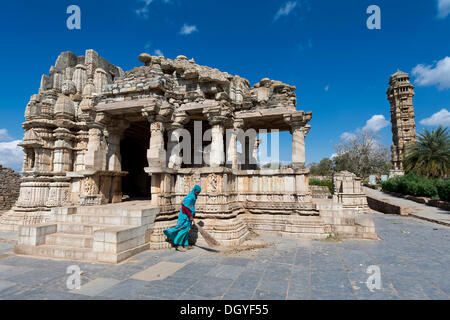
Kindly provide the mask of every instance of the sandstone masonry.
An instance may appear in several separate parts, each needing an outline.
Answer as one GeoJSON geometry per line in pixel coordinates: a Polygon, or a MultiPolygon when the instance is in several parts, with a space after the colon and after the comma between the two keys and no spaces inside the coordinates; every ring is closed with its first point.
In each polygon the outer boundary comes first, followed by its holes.
{"type": "Polygon", "coordinates": [[[9,210],[15,203],[19,195],[20,186],[21,178],[20,174],[16,173],[14,170],[6,168],[0,165],[0,210],[9,210]]]}

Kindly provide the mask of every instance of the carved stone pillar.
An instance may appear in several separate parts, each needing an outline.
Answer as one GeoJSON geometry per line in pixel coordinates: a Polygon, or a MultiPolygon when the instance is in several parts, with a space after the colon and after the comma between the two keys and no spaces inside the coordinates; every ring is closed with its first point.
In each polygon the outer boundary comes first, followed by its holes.
{"type": "Polygon", "coordinates": [[[107,161],[106,159],[107,165],[107,171],[111,171],[120,172],[122,169],[121,160],[120,145],[121,137],[125,129],[129,126],[129,122],[123,120],[120,121],[113,121],[108,128],[108,148],[107,161]]]}
{"type": "Polygon", "coordinates": [[[212,127],[212,138],[210,154],[210,167],[216,168],[222,166],[225,162],[224,139],[224,124],[227,119],[229,114],[229,110],[223,107],[214,107],[208,109],[204,112],[212,127]]]}
{"type": "Polygon", "coordinates": [[[292,114],[288,114],[284,116],[286,122],[291,126],[292,142],[292,162],[293,168],[304,168],[306,161],[305,142],[305,138],[310,129],[310,126],[306,124],[312,119],[312,113],[306,113],[299,111],[292,114]]]}
{"type": "Polygon", "coordinates": [[[85,156],[85,168],[88,169],[98,170],[102,170],[103,160],[103,151],[101,147],[102,133],[101,127],[97,124],[91,124],[89,130],[89,135],[88,150],[85,156]]]}
{"type": "Polygon", "coordinates": [[[293,125],[292,130],[292,159],[293,167],[296,168],[302,168],[304,167],[306,162],[305,143],[305,132],[302,125],[293,125]]]}
{"type": "Polygon", "coordinates": [[[164,146],[164,134],[165,128],[164,123],[159,121],[154,121],[156,122],[151,123],[151,130],[150,147],[147,152],[147,156],[149,167],[156,167],[161,168],[165,167],[166,159],[166,154],[164,146]]]}
{"type": "Polygon", "coordinates": [[[104,166],[105,152],[103,142],[103,131],[104,125],[107,121],[106,115],[102,113],[97,113],[96,117],[94,122],[88,124],[89,128],[89,135],[88,150],[85,156],[85,168],[88,169],[101,171],[105,169],[104,166]]]}
{"type": "Polygon", "coordinates": [[[227,156],[227,164],[231,165],[232,169],[235,170],[239,170],[239,161],[237,149],[237,139],[239,130],[243,129],[244,125],[244,121],[240,119],[234,121],[233,125],[233,129],[230,136],[230,140],[228,145],[227,156]]]}
{"type": "Polygon", "coordinates": [[[164,108],[161,106],[162,102],[157,100],[153,103],[143,108],[142,114],[146,117],[150,123],[151,136],[150,139],[150,145],[149,149],[147,153],[148,164],[150,168],[166,168],[166,154],[164,141],[165,123],[168,118],[170,119],[171,112],[170,108],[166,107],[164,108]]]}
{"type": "MultiPolygon", "coordinates": [[[[180,138],[183,137],[183,141],[189,137],[184,136],[182,130],[183,132],[184,125],[188,123],[190,119],[189,115],[185,112],[180,112],[175,114],[174,118],[174,122],[168,127],[169,131],[167,151],[167,158],[168,168],[172,169],[175,168],[181,168],[183,161],[183,157],[181,154],[181,149],[177,146],[180,142],[180,138]]],[[[183,153],[188,151],[183,149],[183,153]]]]}
{"type": "Polygon", "coordinates": [[[224,128],[223,124],[219,123],[217,123],[212,125],[212,138],[210,158],[210,167],[219,167],[224,164],[224,136],[223,138],[224,132],[224,128]]]}

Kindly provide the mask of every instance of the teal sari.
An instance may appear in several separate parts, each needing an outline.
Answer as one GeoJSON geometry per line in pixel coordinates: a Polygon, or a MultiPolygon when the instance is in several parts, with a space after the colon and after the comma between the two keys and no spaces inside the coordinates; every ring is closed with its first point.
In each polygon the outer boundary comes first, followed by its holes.
{"type": "MultiPolygon", "coordinates": [[[[181,246],[185,247],[189,246],[188,236],[191,228],[192,224],[188,216],[180,208],[177,225],[173,228],[169,229],[163,231],[167,237],[169,241],[173,242],[174,246],[181,246]]],[[[182,204],[190,210],[193,217],[195,217],[195,205],[197,198],[194,193],[195,192],[201,193],[201,186],[196,185],[191,191],[184,199],[182,204]]]]}

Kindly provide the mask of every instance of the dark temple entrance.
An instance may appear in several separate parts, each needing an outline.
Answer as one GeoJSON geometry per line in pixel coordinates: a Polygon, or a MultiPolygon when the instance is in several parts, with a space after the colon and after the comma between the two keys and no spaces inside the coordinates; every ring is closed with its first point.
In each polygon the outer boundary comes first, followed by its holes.
{"type": "Polygon", "coordinates": [[[133,122],[125,132],[120,146],[122,161],[122,171],[128,172],[128,175],[123,178],[122,183],[122,189],[124,200],[132,199],[134,200],[139,199],[146,200],[151,198],[151,178],[143,169],[148,166],[147,155],[147,150],[149,149],[150,131],[150,126],[148,121],[143,121],[141,122],[133,122]]]}

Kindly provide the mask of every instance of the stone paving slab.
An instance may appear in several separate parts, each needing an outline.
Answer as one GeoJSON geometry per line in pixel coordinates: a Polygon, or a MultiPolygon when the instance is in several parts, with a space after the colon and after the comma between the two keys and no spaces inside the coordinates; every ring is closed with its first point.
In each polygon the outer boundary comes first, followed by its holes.
{"type": "MultiPolygon", "coordinates": [[[[381,241],[346,240],[342,242],[333,242],[297,240],[268,237],[263,240],[273,242],[272,246],[254,251],[231,254],[212,253],[199,248],[183,253],[173,250],[145,251],[118,265],[96,264],[42,259],[13,255],[0,257],[0,299],[53,300],[102,300],[106,299],[167,300],[175,299],[190,300],[220,299],[225,300],[313,300],[334,299],[339,300],[450,299],[450,277],[447,272],[450,261],[450,228],[413,218],[377,214],[371,215],[374,219],[381,241]],[[366,283],[369,276],[366,272],[370,265],[380,266],[382,284],[381,289],[370,292],[366,283]],[[82,290],[67,290],[67,266],[80,266],[82,290]]],[[[0,243],[11,245],[9,241],[0,243]]]]}
{"type": "Polygon", "coordinates": [[[98,278],[84,285],[79,289],[77,289],[70,291],[71,293],[75,294],[91,296],[96,296],[110,288],[119,283],[120,281],[114,279],[102,278],[98,278]]]}
{"type": "Polygon", "coordinates": [[[183,263],[177,263],[164,261],[153,265],[153,266],[142,271],[136,274],[131,277],[133,279],[152,282],[150,281],[162,280],[172,275],[182,268],[187,264],[183,263]]]}
{"type": "Polygon", "coordinates": [[[7,281],[4,281],[0,280],[0,292],[11,287],[15,285],[15,283],[7,281]]]}

